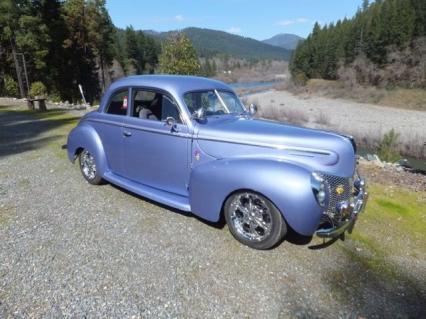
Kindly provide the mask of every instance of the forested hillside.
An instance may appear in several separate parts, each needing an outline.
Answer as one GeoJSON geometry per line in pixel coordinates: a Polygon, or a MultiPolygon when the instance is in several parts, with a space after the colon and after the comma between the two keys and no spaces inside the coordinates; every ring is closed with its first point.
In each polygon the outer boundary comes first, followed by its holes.
{"type": "MultiPolygon", "coordinates": [[[[271,45],[252,39],[221,31],[215,30],[191,27],[182,30],[192,42],[199,55],[205,57],[212,57],[219,54],[223,55],[225,54],[236,57],[248,59],[265,59],[288,60],[291,54],[291,50],[289,50],[271,45]]],[[[147,33],[160,39],[166,38],[171,32],[156,33],[158,32],[147,31],[147,33]]]]}
{"type": "Polygon", "coordinates": [[[378,0],[370,4],[368,0],[364,0],[363,5],[353,18],[340,20],[334,23],[321,27],[316,23],[312,32],[304,42],[300,43],[295,51],[291,61],[290,68],[295,79],[302,81],[307,78],[340,79],[351,82],[389,87],[397,86],[410,87],[426,87],[426,0],[378,0]]]}

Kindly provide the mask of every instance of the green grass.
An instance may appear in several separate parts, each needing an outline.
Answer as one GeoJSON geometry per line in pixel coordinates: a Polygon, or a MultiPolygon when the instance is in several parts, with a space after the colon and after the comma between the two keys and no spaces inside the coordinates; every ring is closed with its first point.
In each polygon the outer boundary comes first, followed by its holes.
{"type": "Polygon", "coordinates": [[[409,210],[408,208],[401,205],[385,199],[379,199],[377,200],[376,201],[377,205],[388,211],[391,211],[395,213],[396,214],[403,215],[407,216],[405,215],[409,214],[409,210]]]}
{"type": "Polygon", "coordinates": [[[47,142],[47,147],[56,157],[61,158],[66,158],[66,151],[61,148],[62,145],[66,144],[67,137],[69,132],[78,124],[80,118],[70,114],[66,111],[60,110],[49,110],[45,112],[41,112],[34,110],[20,110],[14,109],[10,107],[4,106],[0,106],[0,112],[15,112],[23,115],[27,115],[37,120],[44,121],[54,121],[63,122],[59,125],[49,130],[50,131],[49,135],[60,137],[48,143],[47,142]]]}
{"type": "Polygon", "coordinates": [[[414,278],[409,278],[404,275],[404,270],[393,261],[399,258],[406,259],[416,259],[423,260],[426,256],[426,192],[414,192],[406,189],[372,184],[369,189],[370,199],[365,212],[360,217],[353,233],[347,237],[349,241],[338,244],[348,258],[361,264],[364,269],[374,272],[377,276],[387,280],[397,279],[412,282],[414,278]]]}

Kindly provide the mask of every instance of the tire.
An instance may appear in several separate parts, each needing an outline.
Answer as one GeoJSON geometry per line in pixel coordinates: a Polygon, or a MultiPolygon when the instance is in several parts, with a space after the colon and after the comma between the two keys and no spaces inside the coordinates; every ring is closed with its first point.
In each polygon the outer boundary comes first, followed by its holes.
{"type": "Polygon", "coordinates": [[[260,194],[252,191],[242,191],[232,194],[226,201],[224,207],[224,214],[229,229],[231,233],[239,242],[252,248],[262,250],[269,249],[280,243],[287,232],[287,226],[281,214],[272,202],[260,194]]]}
{"type": "Polygon", "coordinates": [[[96,159],[95,158],[88,150],[85,149],[79,153],[79,164],[81,172],[83,176],[87,182],[93,185],[98,185],[103,183],[103,180],[99,173],[97,169],[96,163],[96,159]]]}

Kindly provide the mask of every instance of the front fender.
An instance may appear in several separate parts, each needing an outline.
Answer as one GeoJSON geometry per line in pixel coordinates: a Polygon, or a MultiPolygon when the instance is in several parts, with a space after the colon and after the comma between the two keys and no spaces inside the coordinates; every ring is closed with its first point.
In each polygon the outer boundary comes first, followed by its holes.
{"type": "Polygon", "coordinates": [[[88,150],[91,154],[93,154],[96,160],[96,165],[99,173],[100,173],[102,177],[107,170],[107,163],[105,154],[103,146],[100,138],[98,134],[95,129],[91,126],[85,123],[81,123],[71,131],[68,136],[67,145],[67,149],[68,157],[71,162],[74,162],[77,152],[80,148],[88,150]]]}
{"type": "Polygon", "coordinates": [[[260,193],[272,201],[282,214],[288,224],[298,233],[308,236],[313,234],[317,228],[322,212],[314,197],[311,186],[311,172],[305,168],[301,167],[294,163],[286,162],[273,159],[255,158],[237,158],[229,159],[214,160],[200,165],[194,168],[191,174],[189,189],[191,210],[195,214],[210,221],[218,221],[223,203],[230,194],[238,190],[247,189],[260,193]]]}

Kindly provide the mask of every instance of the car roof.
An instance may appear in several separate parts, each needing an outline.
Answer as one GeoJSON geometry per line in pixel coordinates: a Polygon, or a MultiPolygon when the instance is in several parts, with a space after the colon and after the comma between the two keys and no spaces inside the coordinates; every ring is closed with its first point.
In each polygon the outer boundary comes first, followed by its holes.
{"type": "Polygon", "coordinates": [[[215,80],[202,77],[179,75],[136,75],[122,78],[112,83],[108,90],[109,92],[122,87],[139,86],[162,89],[176,96],[180,96],[189,91],[194,91],[210,89],[232,90],[229,86],[222,82],[215,80]]]}

